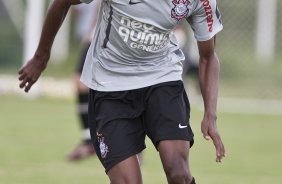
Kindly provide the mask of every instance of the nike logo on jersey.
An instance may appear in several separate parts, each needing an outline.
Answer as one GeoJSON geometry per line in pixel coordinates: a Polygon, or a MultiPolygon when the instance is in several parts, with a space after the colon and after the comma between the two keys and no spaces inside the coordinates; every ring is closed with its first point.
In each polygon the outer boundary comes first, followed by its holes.
{"type": "Polygon", "coordinates": [[[179,128],[181,129],[189,127],[186,125],[181,125],[179,122],[179,128]]]}
{"type": "Polygon", "coordinates": [[[135,2],[131,0],[129,1],[129,5],[133,5],[141,3],[140,1],[135,2]]]}

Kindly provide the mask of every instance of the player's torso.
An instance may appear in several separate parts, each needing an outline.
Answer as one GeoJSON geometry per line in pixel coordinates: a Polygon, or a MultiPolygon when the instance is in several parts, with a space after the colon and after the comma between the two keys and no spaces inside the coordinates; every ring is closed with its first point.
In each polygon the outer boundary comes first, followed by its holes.
{"type": "Polygon", "coordinates": [[[99,36],[99,42],[101,50],[99,54],[105,55],[105,58],[113,57],[113,59],[117,57],[122,61],[126,63],[142,62],[142,61],[146,62],[166,57],[169,51],[171,46],[175,45],[170,38],[173,30],[180,20],[184,19],[191,14],[197,0],[120,0],[108,0],[103,1],[102,18],[99,36]]]}

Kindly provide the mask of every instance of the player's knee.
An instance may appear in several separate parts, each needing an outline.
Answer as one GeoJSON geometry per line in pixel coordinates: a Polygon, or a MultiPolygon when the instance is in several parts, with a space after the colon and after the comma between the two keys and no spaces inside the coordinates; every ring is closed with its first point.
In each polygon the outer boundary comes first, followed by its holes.
{"type": "Polygon", "coordinates": [[[190,183],[192,180],[192,178],[187,172],[183,171],[178,172],[180,171],[176,172],[171,172],[167,174],[167,178],[169,183],[172,184],[177,184],[190,183]]]}
{"type": "Polygon", "coordinates": [[[188,167],[187,166],[187,161],[186,163],[183,159],[182,161],[171,162],[167,163],[166,164],[164,168],[167,178],[170,184],[186,183],[190,183],[192,181],[192,177],[188,167]]]}

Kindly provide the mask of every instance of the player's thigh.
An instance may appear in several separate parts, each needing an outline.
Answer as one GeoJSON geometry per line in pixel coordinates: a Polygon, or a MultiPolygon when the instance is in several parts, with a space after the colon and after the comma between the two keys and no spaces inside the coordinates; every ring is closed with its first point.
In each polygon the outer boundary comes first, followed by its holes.
{"type": "Polygon", "coordinates": [[[162,140],[164,141],[160,141],[158,146],[159,152],[160,157],[164,168],[171,169],[177,169],[177,168],[181,169],[185,169],[187,168],[187,164],[189,164],[188,159],[189,161],[189,150],[190,145],[189,141],[179,140],[162,140]]]}
{"type": "Polygon", "coordinates": [[[164,170],[169,181],[171,181],[175,179],[175,177],[179,179],[181,178],[183,180],[188,181],[192,180],[192,175],[190,170],[189,161],[189,148],[190,146],[189,141],[179,140],[165,140],[159,142],[159,152],[163,167],[164,170]]]}
{"type": "Polygon", "coordinates": [[[148,94],[148,100],[147,100],[144,124],[147,135],[148,135],[157,149],[160,141],[167,140],[180,140],[191,141],[191,146],[193,142],[193,133],[189,123],[190,115],[190,107],[189,103],[182,81],[174,81],[172,82],[164,83],[160,86],[153,86],[153,90],[148,94]]]}
{"type": "Polygon", "coordinates": [[[142,151],[145,147],[145,134],[141,118],[137,116],[135,112],[130,105],[128,105],[122,102],[119,97],[125,95],[116,93],[114,94],[103,94],[90,90],[89,101],[89,125],[91,134],[91,138],[96,152],[101,162],[105,168],[107,173],[111,168],[130,157],[137,154],[142,151]],[[131,111],[126,109],[131,108],[131,111]]]}
{"type": "Polygon", "coordinates": [[[138,156],[136,155],[134,155],[120,162],[111,168],[107,173],[110,179],[111,183],[112,184],[141,184],[142,182],[142,178],[141,171],[138,160],[138,156]]]}

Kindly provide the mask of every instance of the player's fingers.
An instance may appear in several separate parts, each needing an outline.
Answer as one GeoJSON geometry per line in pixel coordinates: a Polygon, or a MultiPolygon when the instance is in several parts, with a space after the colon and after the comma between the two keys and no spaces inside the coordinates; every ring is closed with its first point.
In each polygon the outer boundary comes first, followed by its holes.
{"type": "Polygon", "coordinates": [[[210,140],[210,136],[206,133],[203,132],[203,136],[205,140],[210,140]]]}
{"type": "Polygon", "coordinates": [[[221,140],[221,146],[222,144],[221,149],[221,158],[225,157],[225,148],[223,143],[222,142],[221,140]]]}
{"type": "Polygon", "coordinates": [[[28,79],[27,78],[23,78],[20,84],[19,85],[20,88],[22,88],[26,86],[27,84],[28,86],[28,79]]]}
{"type": "Polygon", "coordinates": [[[218,151],[217,149],[216,158],[216,162],[221,162],[221,161],[223,157],[223,153],[222,155],[221,147],[218,151]]]}
{"type": "Polygon", "coordinates": [[[223,158],[224,156],[225,158],[225,154],[222,152],[223,153],[218,153],[216,158],[216,162],[221,162],[223,158]]]}
{"type": "Polygon", "coordinates": [[[29,82],[26,86],[24,91],[27,92],[28,92],[34,83],[35,82],[29,82]]]}
{"type": "Polygon", "coordinates": [[[220,159],[220,162],[225,156],[225,149],[223,143],[222,146],[222,151],[220,159]]]}
{"type": "Polygon", "coordinates": [[[18,79],[21,81],[26,77],[26,74],[25,73],[21,73],[18,79]]]}
{"type": "Polygon", "coordinates": [[[217,141],[218,142],[217,145],[218,143],[217,150],[216,154],[218,155],[216,155],[217,159],[217,162],[221,162],[221,161],[225,155],[225,149],[221,139],[220,136],[218,136],[217,141]]]}
{"type": "Polygon", "coordinates": [[[216,149],[216,160],[217,162],[221,162],[221,160],[224,154],[224,147],[220,137],[218,133],[215,132],[211,134],[211,139],[212,139],[216,149]]]}
{"type": "Polygon", "coordinates": [[[203,135],[205,140],[210,140],[210,136],[207,135],[203,135]]]}
{"type": "Polygon", "coordinates": [[[208,129],[202,128],[202,131],[201,129],[204,139],[206,140],[210,140],[210,137],[207,130],[208,129]]]}
{"type": "Polygon", "coordinates": [[[22,74],[23,72],[23,68],[20,68],[18,72],[18,74],[22,74]]]}

